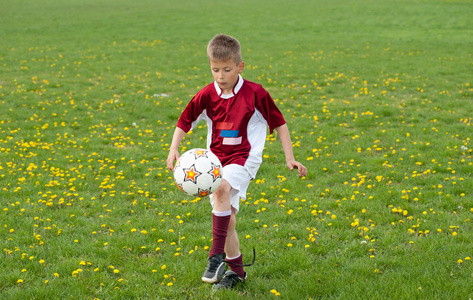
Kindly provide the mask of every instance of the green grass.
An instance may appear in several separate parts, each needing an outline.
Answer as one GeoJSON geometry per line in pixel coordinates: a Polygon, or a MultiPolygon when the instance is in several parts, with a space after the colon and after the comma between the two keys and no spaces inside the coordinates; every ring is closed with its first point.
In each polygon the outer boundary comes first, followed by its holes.
{"type": "MultiPolygon", "coordinates": [[[[0,13],[0,213],[0,294],[6,299],[140,298],[145,299],[276,299],[467,299],[473,297],[472,226],[473,202],[471,125],[473,115],[472,0],[376,1],[234,1],[217,5],[209,1],[82,1],[27,0],[2,2],[0,13]],[[292,136],[295,154],[309,169],[308,176],[301,179],[286,169],[283,152],[276,135],[269,135],[263,165],[249,189],[248,200],[242,203],[237,225],[245,261],[251,261],[252,247],[256,248],[257,264],[247,268],[250,280],[240,289],[211,295],[211,286],[200,282],[211,242],[209,199],[189,198],[179,192],[164,165],[175,124],[184,106],[199,89],[212,81],[206,57],[206,44],[213,35],[222,32],[236,36],[242,43],[246,79],[261,83],[268,89],[286,117],[292,136]]],[[[183,139],[182,150],[205,146],[204,124],[183,139]]]]}

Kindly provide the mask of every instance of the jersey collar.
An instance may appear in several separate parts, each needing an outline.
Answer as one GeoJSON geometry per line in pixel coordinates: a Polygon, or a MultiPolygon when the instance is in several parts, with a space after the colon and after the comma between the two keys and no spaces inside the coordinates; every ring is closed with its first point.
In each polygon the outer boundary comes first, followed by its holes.
{"type": "Polygon", "coordinates": [[[244,81],[241,75],[238,75],[238,80],[233,89],[233,93],[231,94],[229,94],[223,95],[223,92],[216,82],[214,82],[214,86],[219,97],[224,99],[228,99],[235,96],[238,93],[242,86],[244,81]]]}

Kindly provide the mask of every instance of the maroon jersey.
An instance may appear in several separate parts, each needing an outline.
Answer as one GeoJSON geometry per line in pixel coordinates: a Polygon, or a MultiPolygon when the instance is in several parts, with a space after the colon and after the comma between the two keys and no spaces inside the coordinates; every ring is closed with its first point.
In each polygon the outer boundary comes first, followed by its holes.
{"type": "Polygon", "coordinates": [[[245,80],[240,75],[232,95],[223,95],[216,82],[208,85],[198,92],[189,103],[182,113],[176,126],[187,132],[194,128],[201,119],[205,120],[208,127],[207,146],[220,160],[224,166],[228,164],[236,164],[246,167],[254,178],[262,160],[262,154],[266,137],[267,126],[272,134],[275,128],[285,124],[285,119],[269,94],[261,85],[245,80]]]}

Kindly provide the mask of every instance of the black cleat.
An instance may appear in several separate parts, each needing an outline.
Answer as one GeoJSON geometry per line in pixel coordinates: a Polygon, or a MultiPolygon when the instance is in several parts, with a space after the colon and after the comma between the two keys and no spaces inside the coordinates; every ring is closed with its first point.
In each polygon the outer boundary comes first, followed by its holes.
{"type": "Polygon", "coordinates": [[[244,278],[240,278],[236,273],[230,270],[225,273],[225,277],[218,283],[213,286],[213,291],[223,290],[232,289],[237,286],[244,283],[247,277],[247,273],[245,271],[245,276],[244,278]]]}
{"type": "Polygon", "coordinates": [[[225,253],[221,253],[223,254],[214,255],[208,258],[208,264],[206,269],[202,277],[202,281],[209,283],[217,283],[221,281],[225,272],[226,265],[225,264],[225,253]]]}

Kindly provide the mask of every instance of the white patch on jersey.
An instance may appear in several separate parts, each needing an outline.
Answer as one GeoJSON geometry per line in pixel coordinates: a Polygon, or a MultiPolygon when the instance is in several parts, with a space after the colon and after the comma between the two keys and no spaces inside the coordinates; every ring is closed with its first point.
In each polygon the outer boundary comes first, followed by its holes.
{"type": "Polygon", "coordinates": [[[206,108],[205,108],[193,123],[192,121],[191,129],[189,130],[193,130],[201,120],[204,120],[206,122],[207,126],[207,149],[210,150],[210,146],[212,138],[212,124],[213,124],[212,120],[208,117],[206,108]]]}
{"type": "Polygon", "coordinates": [[[262,161],[262,155],[266,139],[268,125],[262,114],[256,109],[255,112],[249,121],[247,130],[248,134],[248,141],[251,146],[251,148],[248,159],[245,163],[245,167],[249,172],[254,179],[262,161]]]}
{"type": "Polygon", "coordinates": [[[223,138],[223,140],[222,144],[225,145],[240,145],[242,142],[242,137],[239,137],[235,138],[223,138]]]}

